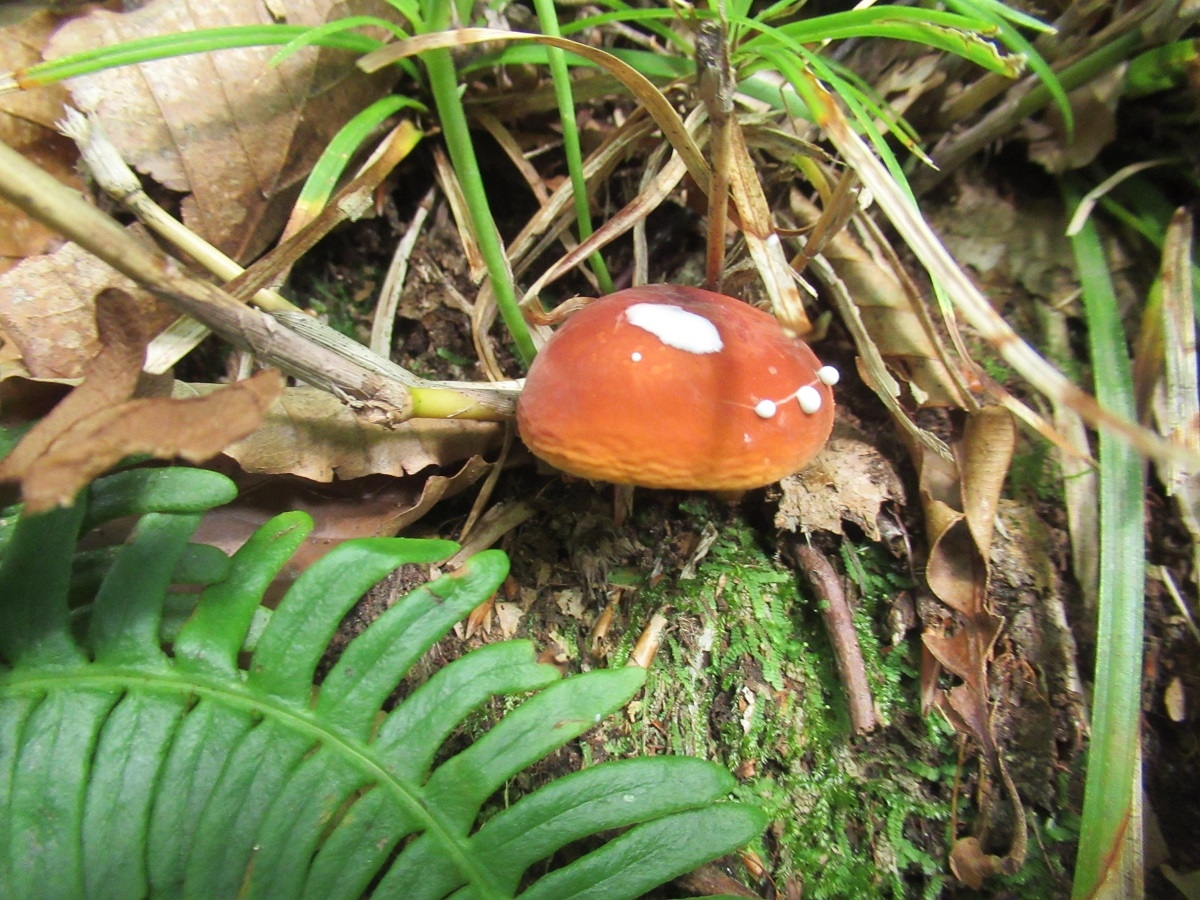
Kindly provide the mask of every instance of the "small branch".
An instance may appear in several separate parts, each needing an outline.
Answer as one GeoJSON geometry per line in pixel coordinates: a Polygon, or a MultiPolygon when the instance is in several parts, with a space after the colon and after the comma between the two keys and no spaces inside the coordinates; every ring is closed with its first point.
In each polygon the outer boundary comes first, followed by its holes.
{"type": "Polygon", "coordinates": [[[878,725],[861,650],[841,578],[822,552],[809,544],[801,537],[787,547],[799,568],[807,578],[820,602],[820,610],[833,648],[837,666],[845,688],[851,723],[854,733],[861,734],[874,730],[878,725]]]}
{"type": "MultiPolygon", "coordinates": [[[[437,417],[508,418],[516,391],[509,385],[498,392],[485,385],[453,385],[446,389],[433,382],[422,382],[418,388],[405,383],[417,379],[382,359],[377,362],[365,347],[351,341],[361,354],[348,356],[332,341],[320,342],[299,333],[292,313],[277,319],[264,312],[243,306],[227,292],[191,275],[182,265],[157,248],[134,239],[116,222],[5,144],[0,143],[0,195],[34,218],[72,240],[148,290],[160,296],[236,346],[340,398],[373,421],[391,426],[419,413],[437,417]]],[[[261,272],[253,267],[228,286],[230,290],[261,272]]]]}

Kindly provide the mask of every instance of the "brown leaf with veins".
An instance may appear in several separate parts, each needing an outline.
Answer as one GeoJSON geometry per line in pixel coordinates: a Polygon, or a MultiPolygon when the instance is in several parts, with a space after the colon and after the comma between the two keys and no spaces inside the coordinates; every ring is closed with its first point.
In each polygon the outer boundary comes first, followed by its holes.
{"type": "Polygon", "coordinates": [[[781,498],[774,519],[775,527],[781,530],[809,534],[820,531],[843,535],[842,522],[854,523],[872,541],[883,540],[876,520],[885,501],[903,504],[905,497],[904,487],[892,465],[876,448],[859,436],[843,433],[844,429],[836,426],[835,434],[817,456],[801,471],[785,478],[780,482],[781,498]]]}
{"type": "Polygon", "coordinates": [[[239,496],[228,505],[207,512],[192,540],[210,544],[232,555],[260,525],[282,511],[301,510],[312,516],[315,526],[281,573],[279,582],[290,582],[335,546],[351,538],[393,536],[425,515],[435,505],[466,490],[490,469],[490,464],[476,457],[468,459],[453,474],[435,474],[425,478],[376,476],[322,484],[291,476],[250,476],[234,471],[227,465],[216,465],[238,483],[239,496]]]}
{"type": "MultiPolygon", "coordinates": [[[[245,263],[278,235],[295,195],[288,189],[299,185],[329,140],[350,117],[387,91],[395,76],[393,69],[370,78],[357,71],[351,53],[307,47],[276,66],[268,65],[277,47],[251,47],[185,56],[107,70],[70,80],[71,97],[84,112],[95,112],[127,162],[170,189],[188,194],[183,203],[183,222],[232,257],[245,263]]],[[[391,19],[395,12],[382,0],[336,3],[331,0],[227,0],[221,3],[156,0],[136,11],[118,14],[101,9],[67,24],[55,34],[46,52],[52,58],[130,40],[207,28],[282,22],[313,26],[360,11],[391,19]]]]}
{"type": "Polygon", "coordinates": [[[141,291],[128,279],[74,243],[67,243],[52,254],[32,257],[0,276],[0,323],[6,336],[17,349],[24,368],[32,378],[82,378],[89,363],[99,350],[93,298],[106,289],[115,288],[133,295],[138,301],[141,319],[148,331],[154,331],[173,320],[174,315],[167,306],[141,291]]]}
{"type": "MultiPolygon", "coordinates": [[[[68,186],[80,190],[81,182],[75,167],[78,155],[72,142],[58,133],[55,124],[62,114],[62,107],[68,95],[64,86],[56,85],[0,96],[0,140],[15,149],[68,186]]],[[[56,233],[32,219],[6,202],[0,200],[0,272],[7,270],[21,259],[48,252],[61,240],[56,233]]],[[[42,49],[53,30],[59,25],[60,19],[47,12],[42,12],[0,30],[0,71],[12,71],[42,62],[42,49]]]]}
{"type": "Polygon", "coordinates": [[[0,464],[0,481],[19,481],[27,512],[34,513],[71,503],[80,489],[109,468],[129,456],[147,454],[157,458],[181,457],[197,463],[218,454],[224,446],[252,431],[261,421],[264,410],[281,392],[284,380],[277,371],[267,370],[209,396],[184,401],[164,398],[128,399],[136,389],[146,344],[137,304],[125,293],[108,289],[96,299],[98,326],[104,348],[90,367],[84,381],[25,436],[21,443],[0,464]]]}
{"type": "MultiPolygon", "coordinates": [[[[223,453],[235,460],[244,471],[252,473],[297,475],[316,482],[351,479],[377,474],[401,477],[432,466],[443,467],[499,449],[504,433],[503,423],[444,419],[412,419],[390,428],[366,420],[329,393],[309,387],[288,387],[268,409],[259,429],[226,447],[223,453]]],[[[214,385],[175,384],[174,397],[200,396],[219,389],[214,385]]]]}

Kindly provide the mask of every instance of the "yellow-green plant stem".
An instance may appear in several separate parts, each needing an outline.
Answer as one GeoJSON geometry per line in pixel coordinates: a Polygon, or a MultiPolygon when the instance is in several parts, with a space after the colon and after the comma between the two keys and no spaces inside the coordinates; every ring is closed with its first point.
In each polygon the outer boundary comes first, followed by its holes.
{"type": "MultiPolygon", "coordinates": [[[[566,161],[573,189],[578,231],[581,240],[586,240],[593,232],[586,183],[583,173],[583,158],[575,119],[574,102],[569,73],[564,51],[548,46],[546,53],[559,109],[566,161]]],[[[561,36],[553,0],[533,0],[542,31],[550,36],[561,36]]],[[[615,288],[601,254],[597,252],[588,259],[604,293],[611,293],[615,288]]]]}
{"type": "MultiPolygon", "coordinates": [[[[1139,738],[1143,637],[1145,556],[1144,539],[1144,461],[1125,441],[1101,431],[1099,438],[1100,490],[1100,568],[1091,741],[1088,754],[1083,811],[1072,896],[1077,899],[1094,897],[1103,884],[1114,885],[1126,867],[1141,864],[1128,858],[1124,850],[1127,833],[1134,825],[1134,798],[1141,790],[1139,738]]],[[[1130,419],[1136,414],[1131,367],[1124,333],[1106,259],[1096,230],[1090,222],[1071,240],[1081,279],[1097,398],[1107,409],[1130,419]]],[[[1065,188],[1068,208],[1074,208],[1083,194],[1072,185],[1065,188]]]]}

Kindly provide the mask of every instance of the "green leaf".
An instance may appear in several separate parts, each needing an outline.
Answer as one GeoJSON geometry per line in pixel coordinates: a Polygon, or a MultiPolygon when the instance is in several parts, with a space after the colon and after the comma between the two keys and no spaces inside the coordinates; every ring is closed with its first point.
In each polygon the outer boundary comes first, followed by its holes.
{"type": "Polygon", "coordinates": [[[509,779],[616,711],[641,688],[646,673],[635,666],[563,678],[553,666],[537,663],[534,644],[518,640],[482,647],[443,667],[384,716],[382,709],[415,662],[508,576],[507,558],[491,550],[401,598],[347,646],[317,688],[314,673],[344,615],[366,589],[400,565],[436,563],[457,549],[451,542],[380,539],[349,541],[301,574],[272,613],[260,606],[266,589],[312,526],[303,513],[284,514],[265,524],[227,564],[228,578],[206,588],[173,643],[163,643],[161,623],[176,580],[194,573],[182,561],[197,551],[187,542],[206,503],[225,502],[228,485],[212,481],[189,502],[175,488],[198,484],[183,470],[159,470],[153,479],[125,472],[85,496],[75,507],[17,521],[0,562],[0,759],[0,891],[11,896],[351,898],[365,895],[442,897],[461,890],[478,897],[511,897],[522,884],[536,896],[634,897],[657,884],[757,837],[764,823],[760,810],[724,800],[735,783],[729,773],[701,760],[660,758],[606,763],[546,785],[476,828],[481,808],[509,779]],[[88,640],[72,633],[68,603],[77,539],[89,525],[134,507],[144,513],[131,540],[105,559],[103,579],[85,607],[88,640]],[[618,827],[629,830],[570,865],[527,883],[530,869],[575,840],[618,827]],[[478,739],[448,756],[442,747],[470,714],[497,696],[511,710],[478,739]],[[260,620],[268,621],[247,665],[241,651],[260,620]]]}

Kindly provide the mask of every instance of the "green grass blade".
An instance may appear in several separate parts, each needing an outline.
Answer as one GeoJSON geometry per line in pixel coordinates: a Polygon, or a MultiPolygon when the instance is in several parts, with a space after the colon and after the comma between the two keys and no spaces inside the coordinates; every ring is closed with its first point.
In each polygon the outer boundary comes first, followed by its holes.
{"type": "MultiPolygon", "coordinates": [[[[852,38],[886,38],[930,46],[964,58],[985,69],[1012,77],[1019,73],[1023,60],[1001,54],[986,37],[999,31],[996,26],[989,26],[967,16],[923,8],[880,6],[812,18],[782,25],[772,29],[801,44],[852,38]]],[[[769,34],[760,34],[745,41],[738,52],[755,55],[778,39],[769,34]]],[[[764,24],[752,19],[737,21],[738,26],[751,30],[768,31],[764,24]]]]}
{"type": "Polygon", "coordinates": [[[977,16],[983,21],[996,27],[1003,42],[1025,58],[1026,62],[1049,92],[1061,114],[1069,137],[1073,135],[1074,123],[1073,111],[1065,89],[1051,66],[1036,49],[1010,22],[1045,32],[1053,32],[1052,28],[1038,20],[1020,13],[994,0],[947,0],[947,6],[977,16]]]}
{"type": "Polygon", "coordinates": [[[409,36],[405,30],[389,20],[378,17],[365,15],[357,15],[340,18],[309,29],[291,40],[281,47],[270,60],[269,65],[276,66],[291,56],[308,46],[321,46],[321,41],[332,35],[343,33],[362,27],[377,27],[390,32],[395,39],[403,39],[409,36]]]}
{"type": "MultiPolygon", "coordinates": [[[[586,182],[584,177],[582,151],[575,116],[574,102],[569,73],[564,51],[548,46],[547,56],[559,110],[566,159],[573,190],[573,195],[580,240],[586,240],[593,232],[586,182]]],[[[542,31],[548,35],[561,36],[553,0],[533,0],[542,31]]],[[[611,293],[615,288],[601,254],[597,251],[588,260],[600,284],[602,293],[611,293]]]]}
{"type": "MultiPolygon", "coordinates": [[[[858,125],[864,130],[877,153],[896,183],[915,204],[901,165],[886,140],[875,124],[869,110],[864,108],[861,96],[854,86],[845,81],[818,56],[796,44],[796,59],[778,48],[763,48],[763,57],[771,61],[796,91],[798,96],[807,104],[808,84],[798,60],[802,61],[810,66],[817,77],[828,84],[840,97],[858,125]]],[[[904,130],[897,130],[898,137],[904,140],[904,130]]]]}
{"type": "Polygon", "coordinates": [[[374,102],[358,113],[344,125],[327,145],[307,178],[295,205],[297,209],[305,211],[307,215],[315,217],[327,204],[351,158],[371,135],[389,116],[405,108],[427,111],[426,107],[418,101],[401,95],[389,95],[374,102]]]}
{"type": "MultiPolygon", "coordinates": [[[[1127,443],[1102,431],[1099,438],[1100,492],[1100,569],[1092,725],[1078,853],[1072,897],[1091,897],[1112,873],[1133,864],[1123,846],[1131,821],[1135,794],[1141,792],[1141,774],[1138,770],[1143,639],[1145,561],[1144,504],[1144,462],[1127,443]]],[[[1097,398],[1105,407],[1132,420],[1136,415],[1131,367],[1118,305],[1098,232],[1090,222],[1071,240],[1081,279],[1097,398]]],[[[1066,188],[1069,209],[1080,201],[1079,191],[1066,188]]]]}
{"type": "MultiPolygon", "coordinates": [[[[581,18],[562,26],[562,34],[566,36],[592,30],[611,22],[617,22],[627,25],[637,24],[643,25],[660,38],[665,46],[672,46],[681,53],[689,56],[692,52],[691,44],[686,35],[661,22],[677,22],[680,18],[680,11],[676,8],[668,6],[635,9],[620,0],[603,0],[599,5],[610,7],[610,12],[581,18]]],[[[693,9],[688,12],[695,15],[697,20],[712,17],[708,11],[693,9]]]]}
{"type": "MultiPolygon", "coordinates": [[[[198,53],[229,49],[286,44],[307,34],[310,27],[278,24],[238,26],[190,31],[132,40],[63,57],[35,65],[15,73],[15,80],[23,89],[56,83],[69,78],[90,74],[111,68],[198,53]]],[[[313,42],[320,46],[346,50],[362,55],[382,45],[378,40],[349,32],[338,32],[324,36],[313,42]]]]}
{"type": "Polygon", "coordinates": [[[537,354],[528,327],[520,310],[509,266],[486,194],[466,116],[458,90],[458,80],[450,50],[436,49],[420,54],[427,72],[452,165],[461,186],[471,220],[470,227],[486,265],[498,308],[520,359],[527,367],[537,354]]]}

